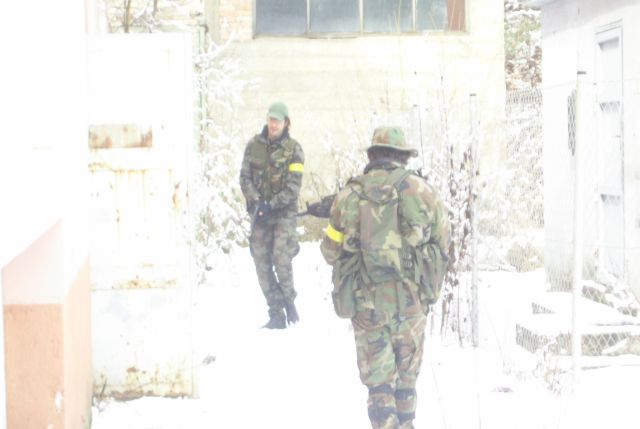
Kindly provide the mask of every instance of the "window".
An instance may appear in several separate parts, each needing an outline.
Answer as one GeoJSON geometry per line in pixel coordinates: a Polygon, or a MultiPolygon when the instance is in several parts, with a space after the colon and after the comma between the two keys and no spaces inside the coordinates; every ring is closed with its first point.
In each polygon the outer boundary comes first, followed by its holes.
{"type": "Polygon", "coordinates": [[[464,7],[465,0],[255,0],[255,34],[284,35],[360,34],[365,33],[405,33],[438,30],[460,31],[464,29],[465,14],[464,7]]]}
{"type": "Polygon", "coordinates": [[[403,0],[368,0],[363,3],[363,23],[365,32],[389,33],[396,32],[407,32],[412,31],[413,26],[412,13],[412,1],[403,0]]]}
{"type": "Polygon", "coordinates": [[[307,31],[307,25],[306,0],[256,0],[256,34],[276,34],[291,35],[302,34],[307,31]]]}
{"type": "Polygon", "coordinates": [[[446,29],[447,17],[447,1],[421,0],[417,0],[417,12],[416,16],[417,20],[416,27],[422,30],[442,29],[446,29]]]}
{"type": "Polygon", "coordinates": [[[310,32],[315,33],[338,33],[342,32],[351,33],[358,32],[360,28],[359,19],[359,0],[309,0],[310,10],[310,32]]]}

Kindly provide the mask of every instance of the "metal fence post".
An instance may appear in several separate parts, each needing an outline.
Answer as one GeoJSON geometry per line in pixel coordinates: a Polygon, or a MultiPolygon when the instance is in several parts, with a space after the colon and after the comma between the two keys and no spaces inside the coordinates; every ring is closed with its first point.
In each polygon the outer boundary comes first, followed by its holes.
{"type": "Polygon", "coordinates": [[[475,185],[476,180],[477,162],[477,138],[476,115],[476,94],[472,92],[469,96],[470,136],[470,149],[471,165],[470,190],[471,197],[470,206],[471,251],[471,281],[472,303],[471,323],[472,327],[472,338],[474,347],[479,347],[480,340],[479,331],[479,306],[478,289],[477,266],[477,231],[476,212],[475,207],[477,202],[475,185]]]}
{"type": "Polygon", "coordinates": [[[581,346],[582,338],[580,327],[580,303],[582,295],[583,241],[583,183],[582,170],[585,117],[583,102],[584,96],[584,83],[586,72],[578,70],[577,75],[575,101],[575,127],[574,178],[574,212],[573,273],[572,296],[572,351],[573,389],[575,390],[578,383],[582,350],[581,346]]]}

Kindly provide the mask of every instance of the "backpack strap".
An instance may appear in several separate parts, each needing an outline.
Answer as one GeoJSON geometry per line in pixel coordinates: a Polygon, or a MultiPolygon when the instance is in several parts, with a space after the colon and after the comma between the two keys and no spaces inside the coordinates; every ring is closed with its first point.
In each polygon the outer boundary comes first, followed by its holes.
{"type": "MultiPolygon", "coordinates": [[[[410,171],[403,168],[397,168],[392,171],[389,177],[389,182],[392,183],[396,191],[398,198],[397,208],[400,210],[401,202],[402,200],[401,185],[411,173],[410,171]]],[[[404,237],[402,239],[403,244],[399,252],[399,253],[403,277],[406,277],[410,273],[412,268],[405,265],[407,262],[411,263],[411,251],[406,244],[404,237]]],[[[401,315],[405,313],[407,302],[407,291],[406,293],[404,282],[396,282],[396,289],[398,309],[401,315]]],[[[398,213],[398,218],[400,221],[400,213],[398,213]]]]}
{"type": "MultiPolygon", "coordinates": [[[[390,172],[385,184],[389,184],[393,185],[397,193],[400,199],[400,186],[404,181],[407,177],[411,175],[411,171],[406,170],[403,168],[396,168],[390,172]]],[[[352,184],[356,184],[363,188],[365,187],[365,180],[363,180],[366,175],[361,175],[349,179],[346,185],[352,184]]],[[[364,192],[359,192],[352,188],[353,192],[357,194],[360,199],[369,199],[364,192]]]]}
{"type": "Polygon", "coordinates": [[[407,170],[403,168],[397,168],[391,172],[389,176],[389,183],[392,183],[396,189],[400,198],[400,186],[404,181],[407,177],[411,175],[411,171],[407,170]]]}

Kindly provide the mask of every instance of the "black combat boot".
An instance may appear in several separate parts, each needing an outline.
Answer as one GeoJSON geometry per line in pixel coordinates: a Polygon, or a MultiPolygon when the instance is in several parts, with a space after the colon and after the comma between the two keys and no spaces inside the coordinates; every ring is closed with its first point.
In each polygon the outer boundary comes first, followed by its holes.
{"type": "Polygon", "coordinates": [[[299,316],[295,305],[293,301],[293,300],[285,304],[286,314],[287,323],[289,324],[293,324],[298,322],[299,320],[299,316]]]}
{"type": "Polygon", "coordinates": [[[282,310],[274,311],[270,310],[269,315],[270,319],[264,327],[270,329],[286,329],[286,321],[284,312],[282,310]]]}

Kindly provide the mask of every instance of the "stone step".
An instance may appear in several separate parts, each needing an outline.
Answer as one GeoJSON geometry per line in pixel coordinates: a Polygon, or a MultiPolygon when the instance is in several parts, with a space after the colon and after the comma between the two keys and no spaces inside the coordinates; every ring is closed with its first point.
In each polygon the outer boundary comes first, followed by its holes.
{"type": "MultiPolygon", "coordinates": [[[[591,300],[583,297],[579,301],[579,316],[585,320],[593,323],[604,324],[629,324],[640,323],[640,320],[631,316],[620,313],[611,307],[591,300]]],[[[571,293],[565,292],[547,292],[536,297],[532,304],[532,310],[534,314],[572,314],[573,298],[571,293]]]]}
{"type": "MultiPolygon", "coordinates": [[[[516,324],[516,343],[530,352],[534,353],[548,345],[553,353],[557,355],[569,355],[571,351],[571,335],[573,323],[572,316],[572,294],[565,292],[548,292],[537,297],[532,303],[533,314],[521,317],[516,324]]],[[[580,298],[578,307],[579,327],[582,337],[582,353],[586,356],[600,356],[611,352],[618,346],[626,341],[635,344],[640,343],[640,321],[630,316],[622,314],[607,305],[600,304],[585,298],[580,298]]]]}

